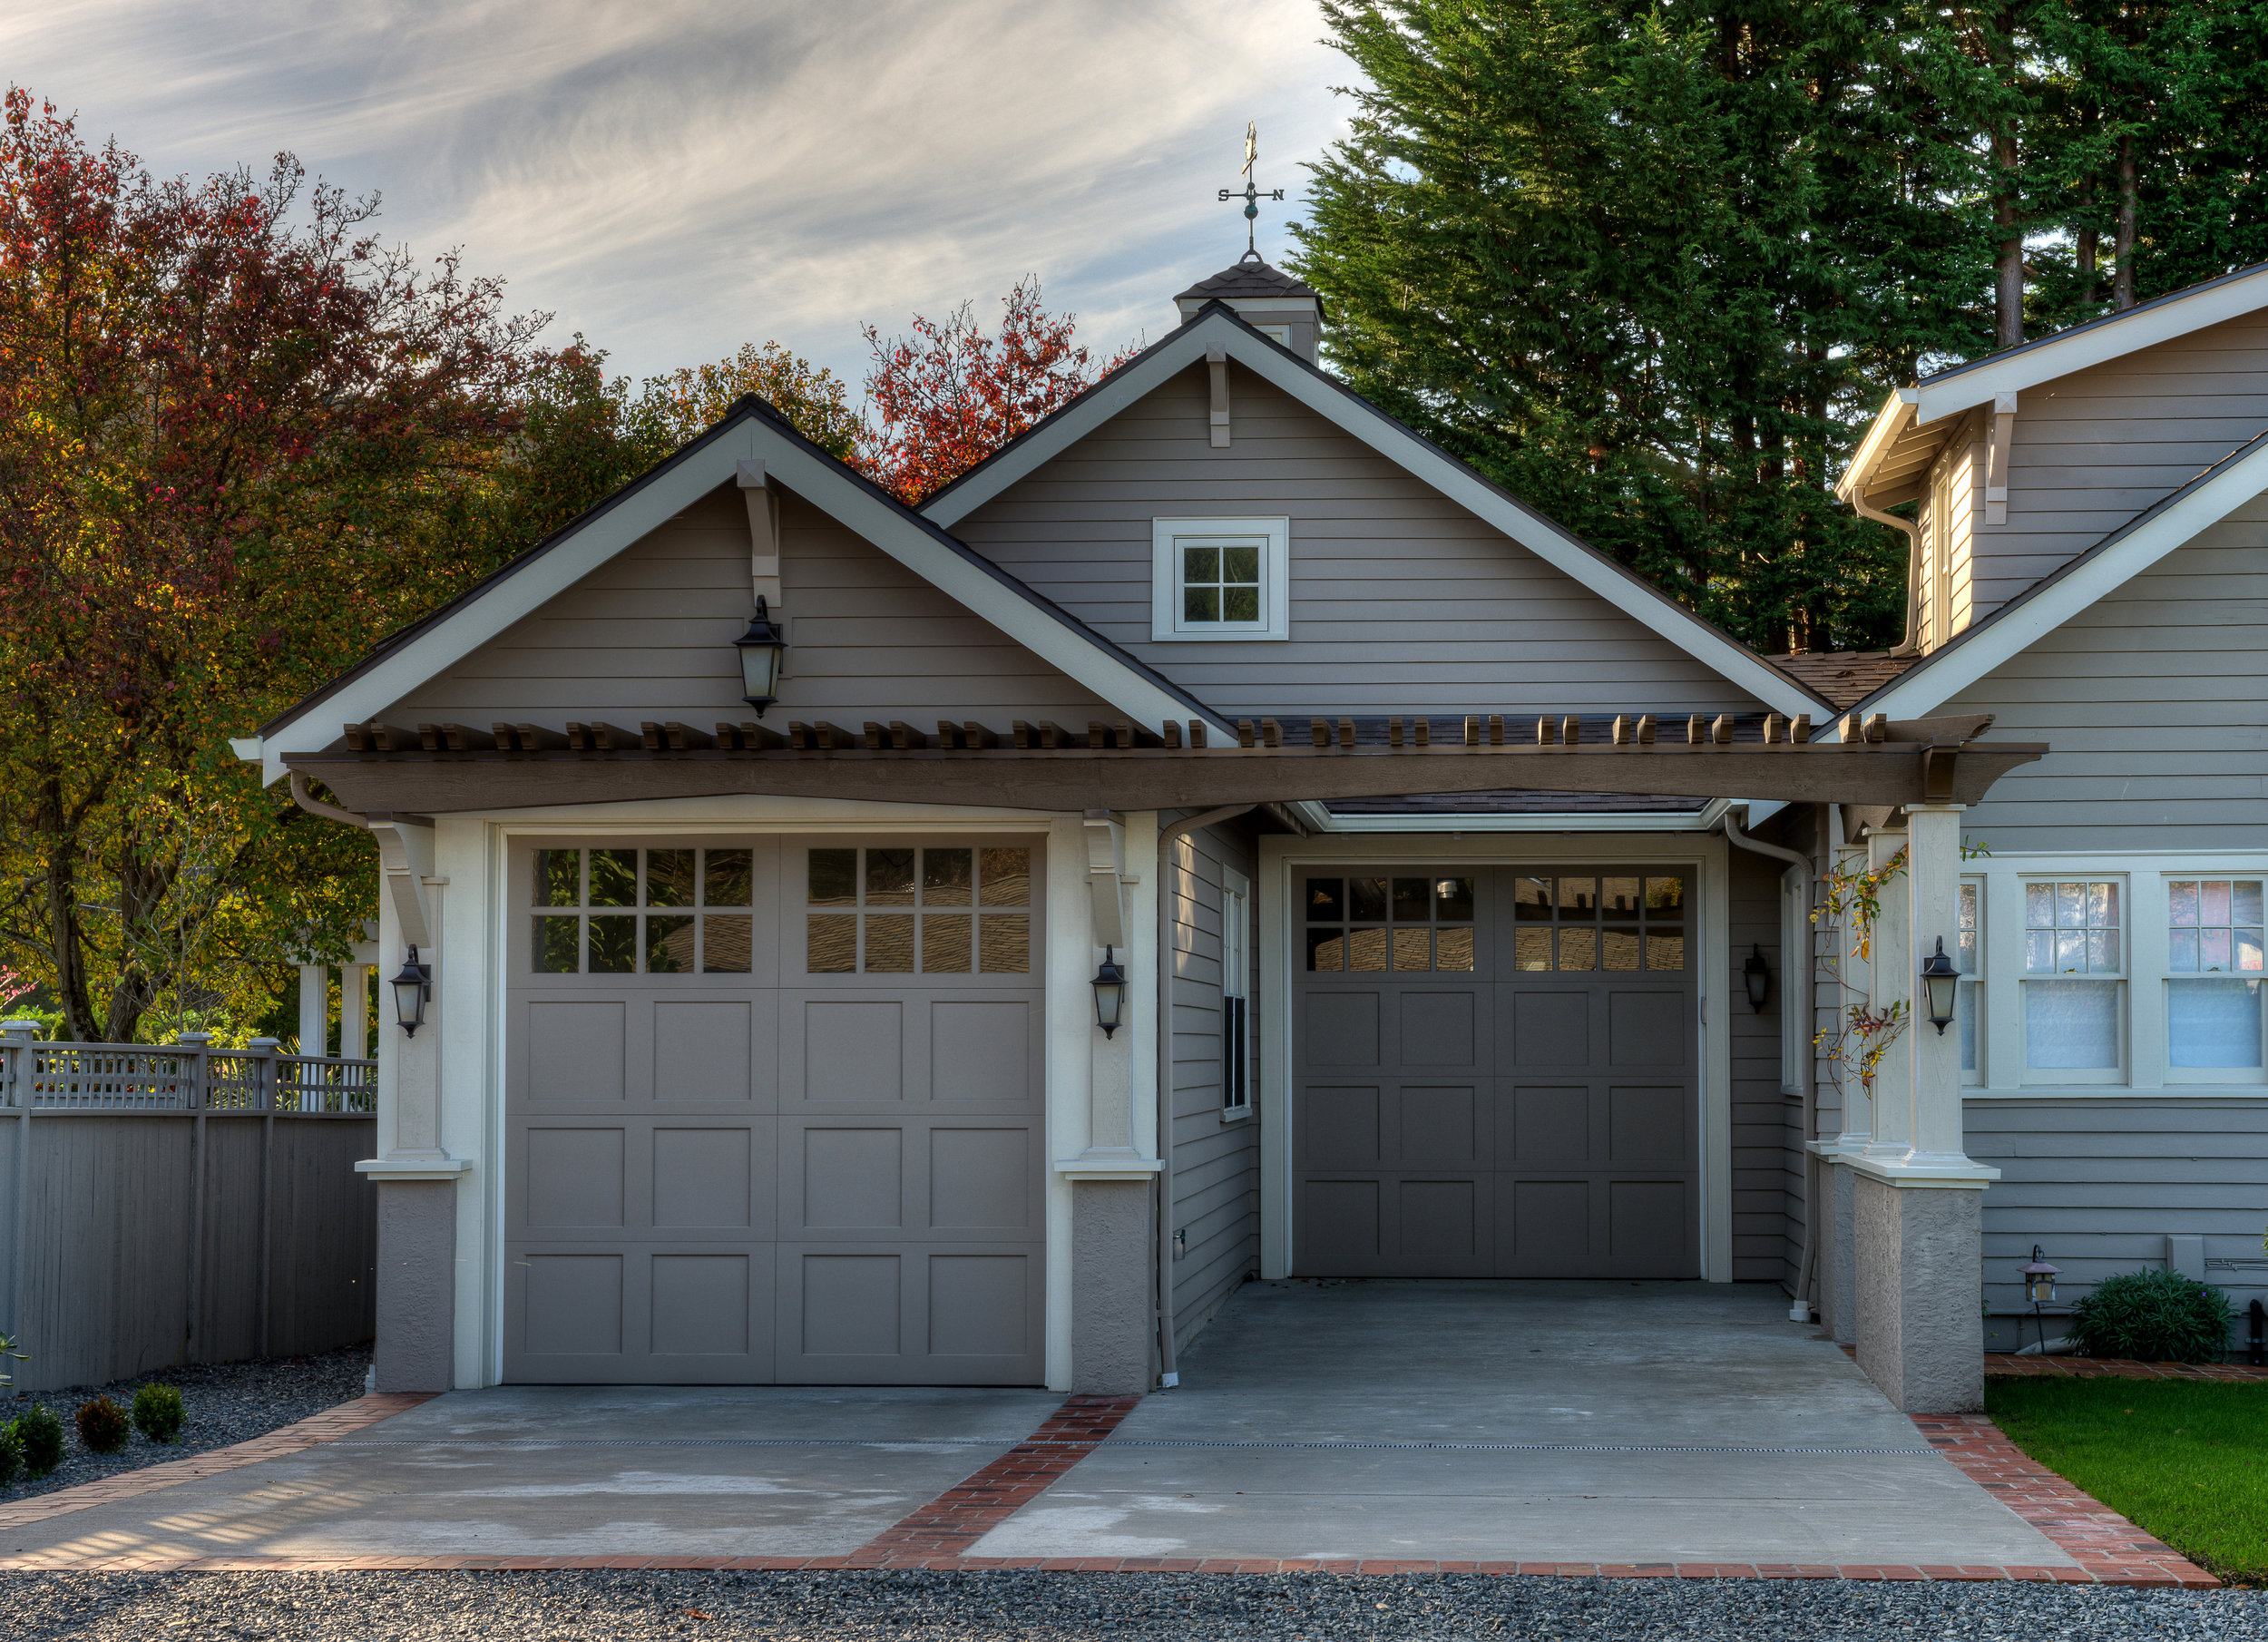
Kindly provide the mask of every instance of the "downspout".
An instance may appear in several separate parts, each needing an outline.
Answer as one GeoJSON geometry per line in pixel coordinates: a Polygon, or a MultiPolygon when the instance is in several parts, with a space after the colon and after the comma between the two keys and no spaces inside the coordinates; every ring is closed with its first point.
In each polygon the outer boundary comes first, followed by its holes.
{"type": "Polygon", "coordinates": [[[311,795],[307,777],[299,771],[294,770],[289,773],[289,787],[291,795],[298,806],[311,815],[349,825],[367,831],[369,827],[368,817],[316,799],[311,795]]]}
{"type": "Polygon", "coordinates": [[[1168,848],[1186,834],[1244,815],[1257,806],[1244,804],[1219,807],[1183,818],[1160,830],[1158,836],[1157,941],[1158,984],[1157,1122],[1159,1195],[1157,1241],[1158,1262],[1158,1327],[1161,1387],[1178,1386],[1178,1362],[1173,1312],[1172,1184],[1174,967],[1171,933],[1174,908],[1178,899],[1179,880],[1168,881],[1168,848]]]}
{"type": "Polygon", "coordinates": [[[1854,487],[1848,500],[1861,517],[1892,526],[1907,535],[1909,546],[1904,635],[1900,643],[1888,653],[1893,657],[1908,657],[1920,654],[1922,547],[1919,524],[1870,506],[1862,491],[1854,487]]]}
{"type": "MultiPolygon", "coordinates": [[[[1789,1313],[1790,1320],[1808,1323],[1811,1312],[1810,1296],[1815,1274],[1819,1246],[1816,1207],[1819,1196],[1814,1181],[1818,1163],[1811,1146],[1815,1131],[1815,1069],[1808,1053],[1799,1060],[1798,1073],[1804,1145],[1804,1250],[1799,1265],[1799,1277],[1789,1313]]],[[[1744,832],[1730,808],[1723,818],[1726,838],[1735,846],[1788,863],[1788,869],[1799,874],[1801,903],[1808,914],[1812,903],[1813,863],[1799,852],[1754,839],[1744,832]]],[[[1812,967],[1807,962],[1803,967],[1803,981],[1792,994],[1784,976],[1790,955],[1783,952],[1783,1009],[1799,1008],[1808,1016],[1814,1009],[1812,967]]]]}

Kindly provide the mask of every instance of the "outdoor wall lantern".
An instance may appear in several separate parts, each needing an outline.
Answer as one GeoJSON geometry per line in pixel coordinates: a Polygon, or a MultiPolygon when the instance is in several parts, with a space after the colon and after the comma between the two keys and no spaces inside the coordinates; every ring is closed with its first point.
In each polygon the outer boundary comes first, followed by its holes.
{"type": "Polygon", "coordinates": [[[1768,962],[1761,953],[1760,943],[1752,943],[1752,955],[1744,963],[1743,972],[1748,999],[1754,1011],[1759,1014],[1765,1009],[1769,995],[1771,976],[1768,962]]]}
{"type": "Polygon", "coordinates": [[[417,946],[410,944],[402,971],[391,982],[396,1002],[397,1021],[408,1036],[414,1037],[415,1030],[425,1021],[426,1005],[431,994],[431,964],[419,962],[417,946]]]}
{"type": "Polygon", "coordinates": [[[767,708],[777,699],[777,688],[786,640],[783,630],[769,619],[767,598],[758,594],[754,615],[745,633],[733,641],[739,652],[746,699],[761,718],[767,708]]]}
{"type": "Polygon", "coordinates": [[[1092,980],[1097,1022],[1109,1039],[1122,1022],[1128,982],[1124,971],[1113,960],[1114,948],[1106,945],[1106,954],[1092,980]]]}
{"type": "Polygon", "coordinates": [[[2027,1302],[2038,1305],[2055,1301],[2055,1279],[2059,1274],[2059,1268],[2045,1261],[2041,1246],[2036,1244],[2032,1251],[2031,1260],[2021,1268],[2027,1302]]]}
{"type": "Polygon", "coordinates": [[[1942,940],[1940,936],[1934,952],[1921,966],[1920,975],[1924,990],[1929,1019],[1941,1037],[1956,1016],[1959,975],[1951,961],[1943,952],[1942,940]]]}

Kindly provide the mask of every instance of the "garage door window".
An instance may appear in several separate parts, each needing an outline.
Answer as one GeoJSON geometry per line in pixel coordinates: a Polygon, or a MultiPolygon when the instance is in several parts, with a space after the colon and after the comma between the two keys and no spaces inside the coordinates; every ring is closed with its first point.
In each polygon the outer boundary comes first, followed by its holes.
{"type": "Polygon", "coordinates": [[[1305,879],[1307,969],[1311,972],[1471,972],[1475,967],[1473,879],[1470,877],[1342,877],[1305,879]]]}
{"type": "Polygon", "coordinates": [[[893,848],[816,848],[808,851],[807,878],[807,972],[813,973],[1027,973],[1031,966],[1031,849],[1024,847],[906,847],[893,848]]]}
{"type": "Polygon", "coordinates": [[[1514,964],[1520,971],[1564,972],[1682,971],[1686,963],[1684,881],[1678,876],[1523,876],[1516,882],[1514,964]]]}
{"type": "Polygon", "coordinates": [[[540,849],[534,853],[532,967],[536,973],[747,973],[750,971],[752,857],[748,849],[601,847],[587,849],[540,849]]]}

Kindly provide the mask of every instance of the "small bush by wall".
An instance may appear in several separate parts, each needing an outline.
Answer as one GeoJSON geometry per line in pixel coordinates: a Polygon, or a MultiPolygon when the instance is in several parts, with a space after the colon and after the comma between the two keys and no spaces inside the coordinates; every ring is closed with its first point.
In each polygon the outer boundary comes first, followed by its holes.
{"type": "Polygon", "coordinates": [[[2236,1315],[2222,1291],[2179,1274],[2162,1270],[2146,1270],[2112,1276],[2074,1305],[2068,1332],[2081,1355],[2159,1362],[2216,1363],[2224,1359],[2236,1315]]]}
{"type": "Polygon", "coordinates": [[[82,1404],[76,1412],[75,1422],[82,1444],[91,1452],[101,1454],[113,1453],[124,1448],[131,1438],[132,1427],[127,1412],[105,1395],[82,1404]]]}
{"type": "Polygon", "coordinates": [[[177,1440],[184,1420],[184,1408],[180,1392],[172,1386],[154,1383],[142,1385],[136,1393],[132,1407],[133,1424],[151,1441],[169,1444],[177,1440]]]}
{"type": "Polygon", "coordinates": [[[26,1472],[34,1479],[50,1474],[63,1461],[65,1450],[64,1431],[59,1416],[44,1405],[34,1405],[13,1422],[10,1428],[19,1443],[26,1472]]]}

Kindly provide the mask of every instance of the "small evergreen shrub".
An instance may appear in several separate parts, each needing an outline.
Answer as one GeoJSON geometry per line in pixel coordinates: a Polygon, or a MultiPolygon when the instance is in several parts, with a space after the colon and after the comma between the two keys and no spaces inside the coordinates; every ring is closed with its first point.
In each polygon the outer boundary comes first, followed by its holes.
{"type": "Polygon", "coordinates": [[[170,1443],[177,1440],[184,1421],[183,1401],[178,1389],[153,1382],[138,1388],[132,1405],[133,1424],[152,1442],[170,1443]]]}
{"type": "Polygon", "coordinates": [[[5,1488],[14,1482],[24,1467],[24,1455],[22,1446],[12,1423],[0,1425],[0,1488],[5,1488]]]}
{"type": "Polygon", "coordinates": [[[132,1426],[126,1411],[104,1394],[81,1405],[76,1412],[75,1422],[82,1444],[90,1453],[107,1454],[116,1452],[125,1447],[132,1434],[132,1426]]]}
{"type": "Polygon", "coordinates": [[[60,1418],[44,1405],[35,1404],[14,1422],[11,1428],[19,1444],[26,1474],[34,1479],[46,1476],[60,1465],[64,1456],[64,1431],[60,1418]]]}
{"type": "Polygon", "coordinates": [[[2081,1355],[2158,1362],[2217,1363],[2223,1361],[2236,1315],[2222,1291],[2179,1274],[2162,1270],[2146,1270],[2113,1275],[2074,1305],[2068,1332],[2081,1355]]]}

